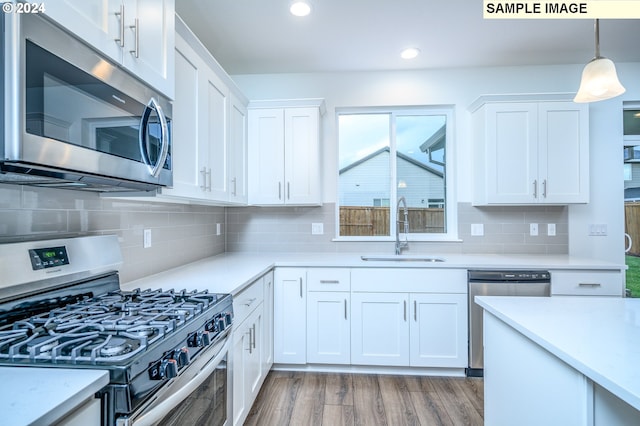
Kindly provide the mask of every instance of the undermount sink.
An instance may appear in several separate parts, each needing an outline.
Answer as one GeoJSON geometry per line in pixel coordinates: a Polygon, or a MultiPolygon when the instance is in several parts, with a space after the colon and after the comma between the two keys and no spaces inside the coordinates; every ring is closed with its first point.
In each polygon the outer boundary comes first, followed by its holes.
{"type": "Polygon", "coordinates": [[[430,256],[408,255],[372,255],[370,256],[361,256],[361,259],[365,261],[404,261],[427,262],[444,262],[445,259],[437,257],[430,256]]]}

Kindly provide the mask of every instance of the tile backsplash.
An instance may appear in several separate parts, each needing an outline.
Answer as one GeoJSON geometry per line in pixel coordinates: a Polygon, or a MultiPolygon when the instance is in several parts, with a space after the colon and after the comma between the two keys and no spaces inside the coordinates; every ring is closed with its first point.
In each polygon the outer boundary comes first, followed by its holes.
{"type": "Polygon", "coordinates": [[[121,281],[126,282],[225,251],[225,235],[216,235],[216,223],[224,224],[225,212],[223,207],[213,207],[140,201],[126,199],[102,198],[95,193],[0,184],[0,243],[32,239],[43,239],[82,235],[117,234],[125,261],[121,270],[121,281]],[[143,249],[143,229],[152,229],[152,247],[143,249]]]}
{"type": "MultiPolygon", "coordinates": [[[[561,206],[474,207],[469,203],[458,203],[458,234],[460,241],[452,242],[410,242],[408,253],[459,253],[568,254],[568,208],[561,206]],[[474,222],[484,224],[484,236],[471,236],[471,226],[474,222]],[[537,223],[539,227],[539,236],[529,236],[529,223],[537,223]],[[547,236],[547,226],[550,222],[556,225],[556,236],[547,236]]],[[[227,251],[270,252],[334,252],[393,253],[395,242],[368,242],[334,241],[336,223],[334,203],[327,203],[320,207],[256,207],[227,209],[227,251]],[[311,223],[324,223],[324,235],[311,235],[311,223]]]]}
{"type": "MultiPolygon", "coordinates": [[[[334,203],[327,203],[321,207],[215,207],[142,201],[128,199],[104,198],[95,193],[0,184],[0,243],[32,239],[43,239],[82,235],[117,234],[125,261],[121,271],[121,282],[130,281],[206,257],[226,252],[320,252],[393,253],[394,241],[376,242],[334,241],[336,224],[334,203]],[[143,229],[152,229],[152,248],[143,248],[143,229]],[[324,234],[312,235],[311,223],[323,223],[324,234]],[[221,224],[222,234],[216,236],[216,224],[221,224]]],[[[568,208],[560,206],[538,207],[474,207],[467,203],[458,203],[458,242],[411,242],[407,253],[469,253],[568,254],[568,208]],[[471,236],[471,226],[474,222],[484,224],[484,236],[471,236]],[[529,223],[539,223],[539,236],[529,236],[529,223]],[[546,236],[547,223],[556,224],[556,236],[546,236]]]]}

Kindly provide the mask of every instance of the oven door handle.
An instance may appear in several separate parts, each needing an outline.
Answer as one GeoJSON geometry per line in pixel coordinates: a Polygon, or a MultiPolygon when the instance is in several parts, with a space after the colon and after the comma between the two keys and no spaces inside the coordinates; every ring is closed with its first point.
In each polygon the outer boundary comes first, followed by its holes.
{"type": "Polygon", "coordinates": [[[151,98],[142,115],[139,130],[139,146],[143,162],[147,165],[149,174],[156,178],[158,177],[167,159],[169,147],[169,132],[167,119],[160,104],[153,98],[151,98]],[[160,122],[161,135],[160,137],[161,143],[160,154],[157,161],[154,165],[150,158],[148,141],[149,133],[147,128],[150,120],[152,111],[155,111],[160,122]]]}
{"type": "Polygon", "coordinates": [[[201,385],[212,373],[222,360],[227,354],[229,349],[231,339],[227,337],[227,340],[219,353],[202,368],[193,379],[189,381],[186,385],[179,389],[174,391],[169,397],[133,421],[132,426],[143,426],[152,425],[164,418],[167,414],[201,385]]]}

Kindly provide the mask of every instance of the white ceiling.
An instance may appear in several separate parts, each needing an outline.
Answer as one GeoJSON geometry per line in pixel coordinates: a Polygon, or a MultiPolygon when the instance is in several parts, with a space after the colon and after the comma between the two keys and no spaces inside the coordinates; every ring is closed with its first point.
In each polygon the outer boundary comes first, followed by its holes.
{"type": "MultiPolygon", "coordinates": [[[[229,74],[417,69],[458,67],[567,64],[584,64],[594,57],[593,20],[485,20],[482,16],[482,0],[314,0],[314,12],[306,18],[293,17],[288,11],[289,0],[176,0],[176,11],[203,42],[229,74]],[[409,62],[399,58],[400,50],[410,46],[418,47],[423,53],[417,58],[409,62]]],[[[616,62],[640,62],[640,20],[600,20],[600,53],[616,62]]]]}

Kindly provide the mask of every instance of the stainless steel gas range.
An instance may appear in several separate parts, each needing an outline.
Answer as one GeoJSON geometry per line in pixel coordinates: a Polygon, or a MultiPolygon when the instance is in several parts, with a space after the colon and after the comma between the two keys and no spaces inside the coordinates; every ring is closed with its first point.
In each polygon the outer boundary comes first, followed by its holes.
{"type": "Polygon", "coordinates": [[[228,394],[229,372],[227,368],[228,340],[233,320],[232,297],[226,294],[215,294],[204,291],[166,290],[161,289],[120,291],[118,270],[122,262],[117,236],[95,236],[76,238],[6,244],[0,246],[0,365],[100,369],[109,371],[110,383],[100,393],[103,425],[182,424],[186,422],[220,425],[227,424],[230,411],[228,394]]]}

